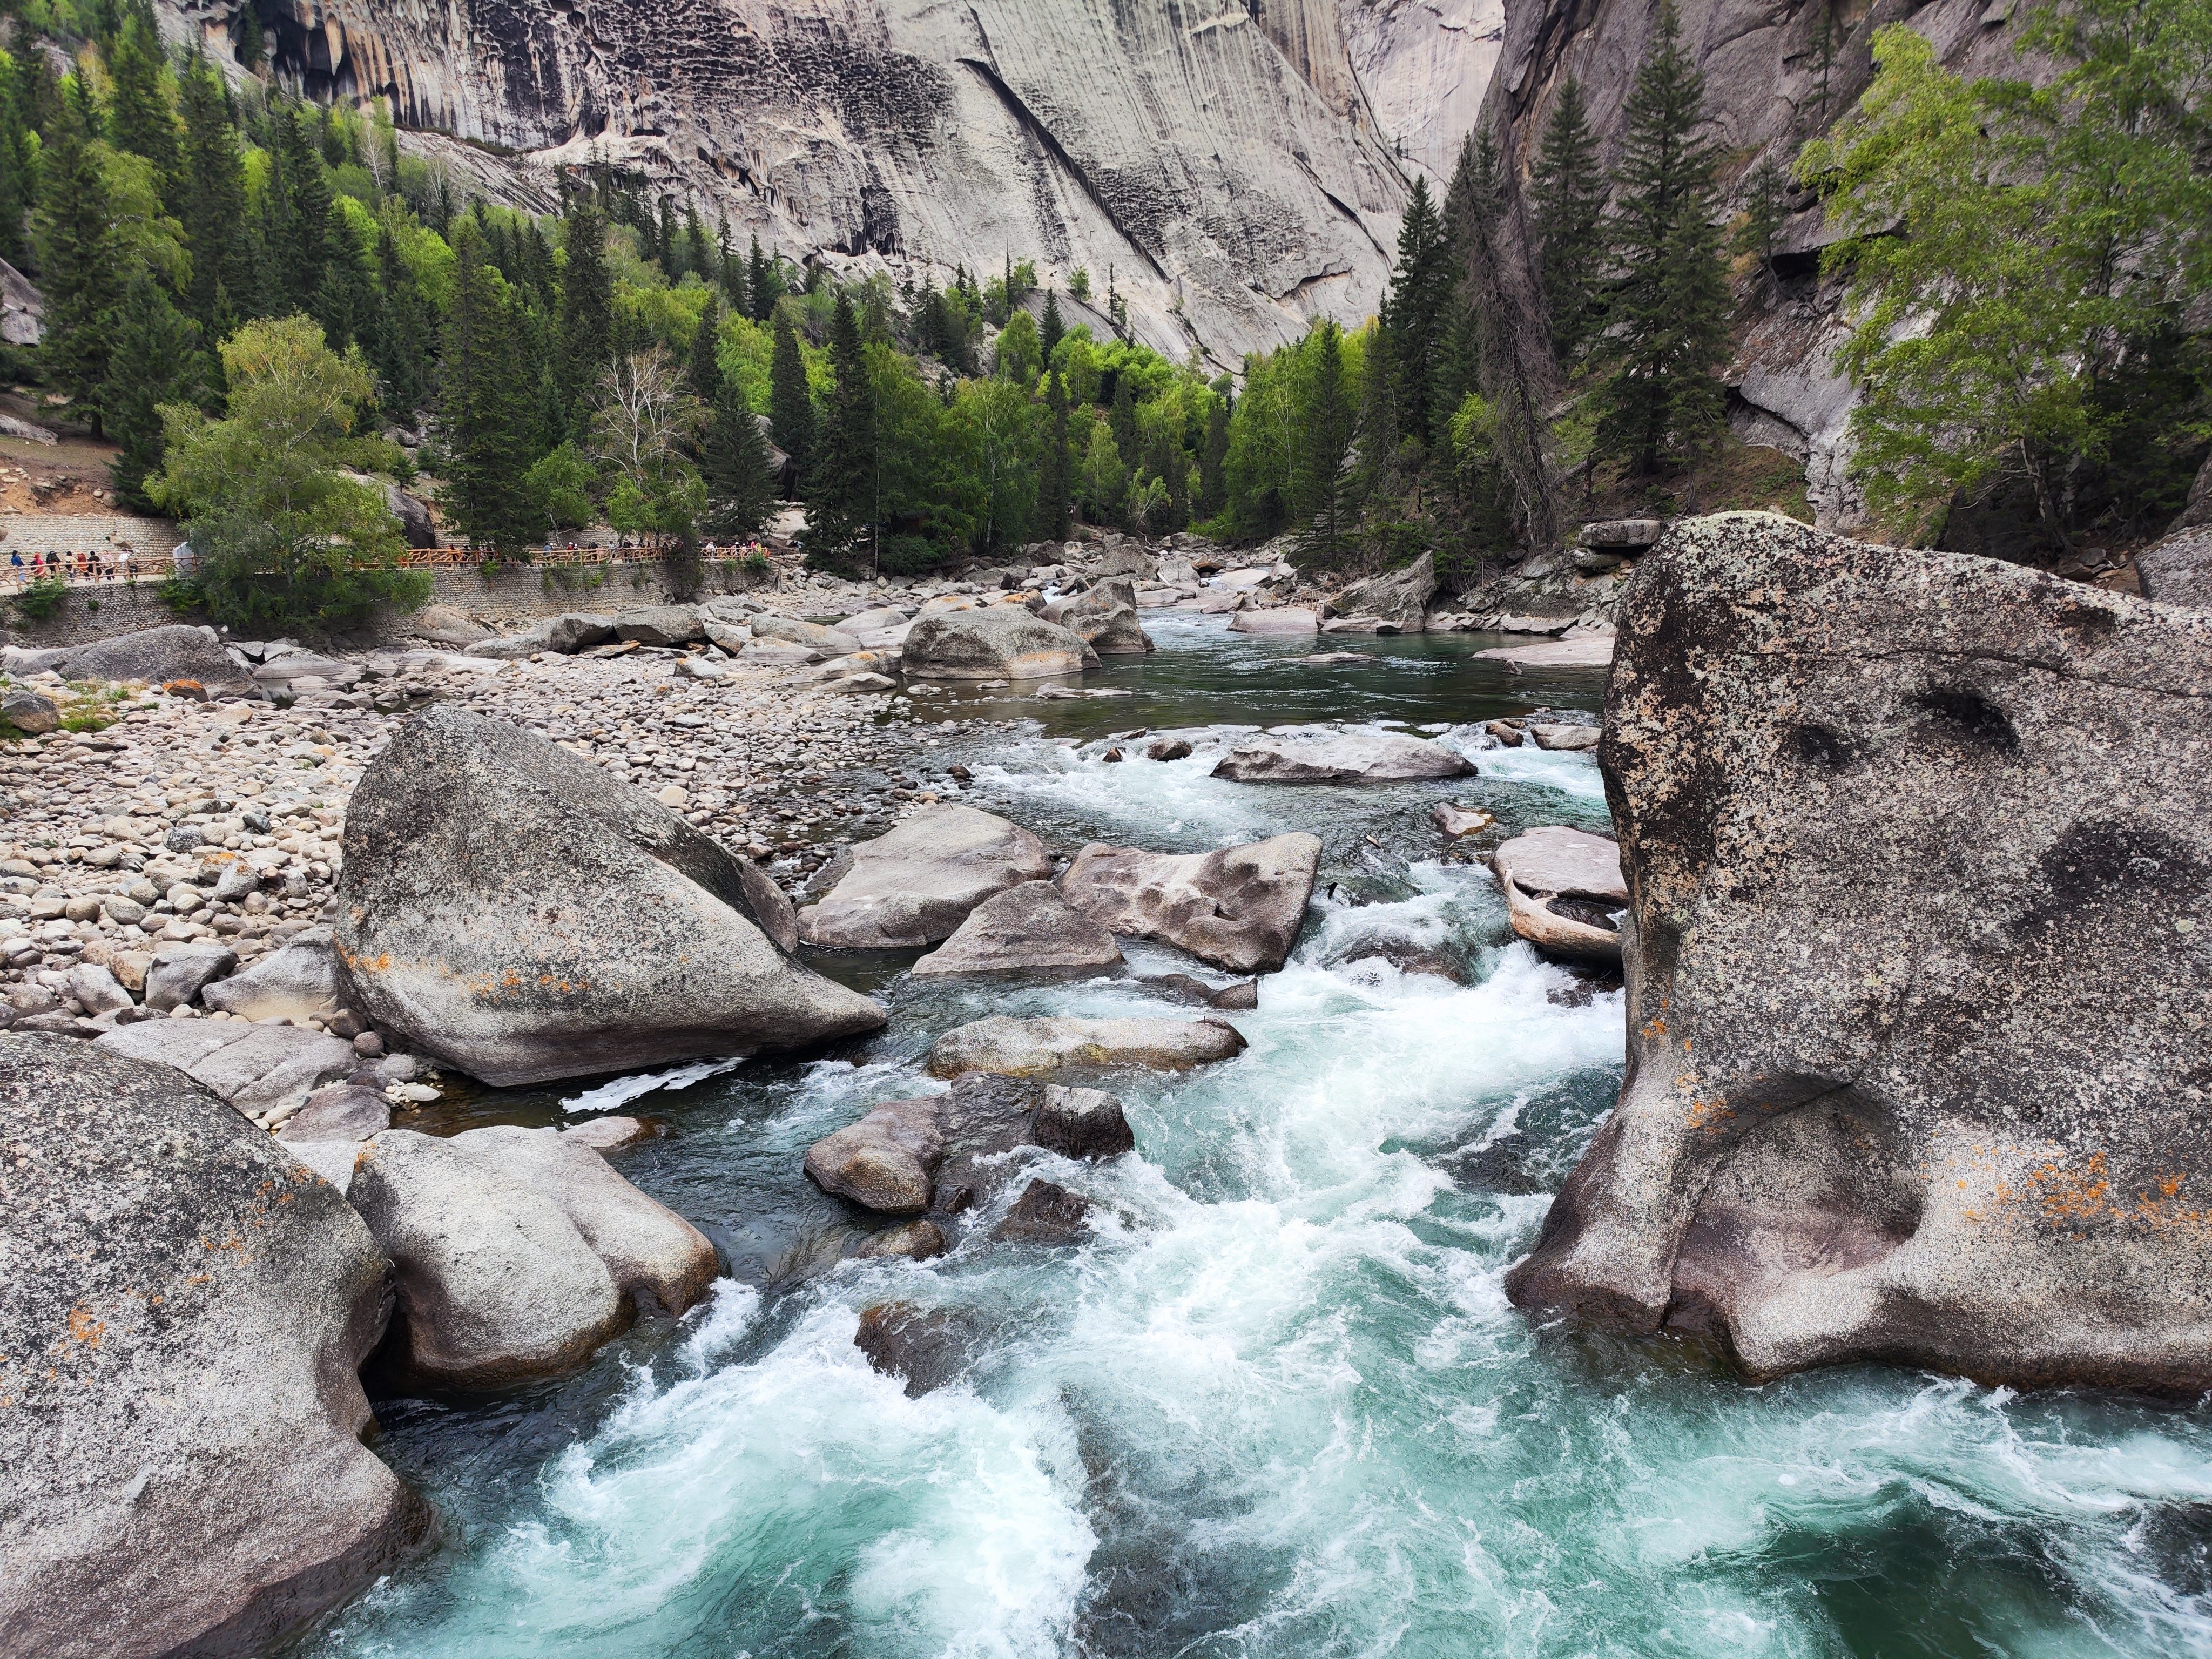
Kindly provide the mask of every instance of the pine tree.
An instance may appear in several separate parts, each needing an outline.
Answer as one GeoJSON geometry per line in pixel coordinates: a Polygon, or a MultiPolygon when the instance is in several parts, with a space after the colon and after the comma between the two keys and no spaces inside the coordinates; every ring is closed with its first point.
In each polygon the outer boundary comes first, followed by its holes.
{"type": "Polygon", "coordinates": [[[1054,351],[1066,335],[1066,325],[1057,301],[1056,291],[1048,289],[1039,329],[1039,337],[1043,360],[1049,365],[1054,351]]]}
{"type": "Polygon", "coordinates": [[[472,221],[465,217],[456,224],[453,296],[447,317],[441,368],[442,409],[447,447],[446,507],[476,547],[511,548],[526,543],[539,526],[523,477],[535,459],[530,433],[537,422],[519,351],[520,322],[503,282],[484,259],[484,246],[472,221]]]}
{"type": "Polygon", "coordinates": [[[576,429],[580,431],[598,378],[612,356],[613,311],[611,283],[605,263],[606,220],[587,198],[572,198],[564,225],[565,265],[561,280],[558,380],[576,429]]]}
{"type": "Polygon", "coordinates": [[[108,378],[100,395],[104,428],[120,449],[109,465],[118,501],[129,510],[144,513],[157,510],[144,491],[144,480],[161,469],[164,450],[161,404],[196,404],[204,396],[204,354],[198,326],[178,311],[149,274],[142,267],[131,278],[118,316],[108,378]]]}
{"type": "Polygon", "coordinates": [[[278,108],[271,148],[271,173],[269,190],[270,240],[278,300],[288,309],[309,312],[323,284],[329,258],[328,228],[331,199],[322,161],[297,108],[288,102],[278,108]]]}
{"type": "Polygon", "coordinates": [[[780,285],[755,234],[750,240],[744,301],[748,315],[757,324],[767,324],[772,313],[780,285]]]}
{"type": "Polygon", "coordinates": [[[332,205],[325,243],[331,252],[311,313],[324,325],[326,343],[332,350],[342,353],[374,331],[379,296],[371,273],[343,212],[332,205]]]}
{"type": "Polygon", "coordinates": [[[695,204],[687,204],[684,234],[684,263],[686,269],[710,283],[715,278],[717,269],[713,248],[695,204]]]}
{"type": "Polygon", "coordinates": [[[179,149],[177,122],[162,83],[163,56],[150,15],[134,10],[125,19],[110,65],[113,83],[110,110],[111,137],[116,146],[152,161],[166,202],[176,205],[179,197],[179,149]]]}
{"type": "Polygon", "coordinates": [[[404,263],[391,230],[380,230],[377,247],[378,295],[374,331],[368,351],[382,384],[386,408],[408,417],[426,400],[428,391],[424,343],[432,324],[430,307],[404,263]]]}
{"type": "Polygon", "coordinates": [[[694,394],[709,409],[716,407],[722,380],[717,354],[720,328],[720,307],[710,294],[693,337],[688,365],[688,376],[694,394]]]}
{"type": "Polygon", "coordinates": [[[1304,344],[1298,416],[1300,441],[1292,477],[1292,507],[1298,524],[1301,558],[1308,563],[1326,566],[1340,559],[1349,548],[1357,520],[1346,456],[1353,432],[1353,408],[1346,388],[1340,331],[1333,321],[1317,324],[1304,344]]]}
{"type": "Polygon", "coordinates": [[[89,406],[97,428],[100,414],[94,399],[107,374],[117,311],[122,298],[122,254],[112,220],[112,208],[93,140],[97,121],[88,87],[74,75],[65,85],[63,110],[40,162],[40,190],[34,228],[45,309],[41,357],[50,381],[75,402],[89,406]]]}
{"type": "Polygon", "coordinates": [[[1703,77],[1685,47],[1671,0],[1662,8],[1656,44],[1640,70],[1630,97],[1612,229],[1614,261],[1622,272],[1612,306],[1618,351],[1616,365],[1603,389],[1600,445],[1625,457],[1636,475],[1652,476],[1668,458],[1693,456],[1721,421],[1724,393],[1715,372],[1728,355],[1730,301],[1716,223],[1715,150],[1693,137],[1703,122],[1703,77]]]}
{"type": "Polygon", "coordinates": [[[665,272],[672,279],[678,273],[676,264],[678,251],[678,234],[672,198],[664,195],[659,199],[657,220],[652,228],[651,240],[653,254],[665,272]]]}
{"type": "Polygon", "coordinates": [[[1199,518],[1211,520],[1221,513],[1227,505],[1228,493],[1226,467],[1229,448],[1231,410],[1226,398],[1217,398],[1209,409],[1205,439],[1200,454],[1200,488],[1196,510],[1199,518]]]}
{"type": "Polygon", "coordinates": [[[787,312],[776,312],[770,380],[770,419],[775,440],[789,459],[799,494],[805,495],[811,487],[816,447],[816,419],[804,358],[796,331],[787,312]]]}
{"type": "Polygon", "coordinates": [[[1064,539],[1067,532],[1072,489],[1068,400],[1060,373],[1054,368],[1047,379],[1045,445],[1041,467],[1036,507],[1037,532],[1042,539],[1056,542],[1064,539]]]}
{"type": "Polygon", "coordinates": [[[1779,234],[1785,212],[1784,191],[1787,175],[1771,156],[1764,156],[1745,178],[1743,191],[1744,218],[1731,242],[1735,251],[1756,255],[1764,271],[1773,275],[1776,237],[1779,234]]]}
{"type": "Polygon", "coordinates": [[[708,512],[702,526],[710,536],[733,540],[756,534],[774,511],[775,483],[770,453],[758,420],[734,384],[725,380],[720,386],[702,448],[701,471],[708,493],[708,512]]]}
{"type": "Polygon", "coordinates": [[[242,234],[247,218],[246,177],[237,137],[220,79],[205,58],[196,54],[188,64],[180,86],[185,125],[181,164],[183,181],[178,209],[192,257],[191,283],[185,297],[188,310],[214,340],[228,331],[224,309],[250,301],[256,287],[254,251],[250,236],[242,234]]]}
{"type": "Polygon", "coordinates": [[[848,560],[874,519],[876,446],[875,402],[858,319],[848,294],[838,292],[830,329],[830,352],[835,382],[818,436],[811,483],[807,492],[809,525],[806,534],[809,558],[836,562],[848,560]]]}
{"type": "Polygon", "coordinates": [[[1541,247],[1540,269],[1553,339],[1562,364],[1576,362],[1602,325],[1601,270],[1605,261],[1604,181],[1579,82],[1571,76],[1562,87],[1559,100],[1547,127],[1529,185],[1535,232],[1541,247]]]}
{"type": "Polygon", "coordinates": [[[265,46],[264,28],[255,7],[250,5],[242,8],[238,18],[234,54],[239,65],[249,74],[258,73],[261,66],[265,46]]]}
{"type": "Polygon", "coordinates": [[[1436,385],[1449,319],[1454,283],[1449,244],[1422,178],[1416,176],[1402,225],[1389,309],[1389,370],[1395,380],[1396,423],[1401,439],[1415,439],[1425,445],[1433,441],[1438,425],[1436,385]]]}

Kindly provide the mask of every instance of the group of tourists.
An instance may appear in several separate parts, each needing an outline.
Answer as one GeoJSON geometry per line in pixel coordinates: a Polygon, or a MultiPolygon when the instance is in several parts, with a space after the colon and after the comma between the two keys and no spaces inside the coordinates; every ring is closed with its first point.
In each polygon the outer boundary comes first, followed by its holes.
{"type": "Polygon", "coordinates": [[[10,550],[6,570],[14,586],[21,589],[34,581],[54,578],[82,582],[129,580],[133,572],[133,553],[127,546],[106,555],[99,549],[67,550],[10,550]]]}

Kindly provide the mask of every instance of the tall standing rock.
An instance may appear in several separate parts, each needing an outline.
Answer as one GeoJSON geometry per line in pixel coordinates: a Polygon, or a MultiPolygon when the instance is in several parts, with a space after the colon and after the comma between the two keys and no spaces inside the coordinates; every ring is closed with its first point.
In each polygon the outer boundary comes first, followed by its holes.
{"type": "Polygon", "coordinates": [[[360,1440],[374,1423],[356,1371],[382,1334],[390,1310],[389,1265],[340,1194],[184,1073],[58,1036],[0,1036],[0,1651],[57,1659],[262,1653],[362,1588],[430,1534],[428,1510],[360,1440]]]}
{"type": "Polygon", "coordinates": [[[696,1058],[793,1048],[881,1027],[884,1017],[877,1004],[804,968],[775,942],[788,924],[740,860],[643,793],[611,781],[582,757],[513,725],[442,706],[409,720],[365,773],[349,807],[335,934],[349,1008],[454,1067],[501,1087],[696,1058]]]}
{"type": "Polygon", "coordinates": [[[2212,620],[1985,560],[1850,544],[1773,515],[1735,513],[1679,526],[1627,589],[1601,753],[1633,903],[1625,937],[1630,1041],[1623,1095],[1555,1203],[1534,1252],[1507,1280],[1515,1301],[1633,1330],[1714,1328],[1753,1374],[1871,1358],[2014,1382],[2212,1387],[2212,620]]]}

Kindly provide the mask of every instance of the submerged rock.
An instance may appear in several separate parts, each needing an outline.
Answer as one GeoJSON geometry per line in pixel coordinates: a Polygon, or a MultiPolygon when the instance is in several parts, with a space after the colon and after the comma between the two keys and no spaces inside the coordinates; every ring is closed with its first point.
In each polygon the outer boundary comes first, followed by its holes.
{"type": "Polygon", "coordinates": [[[804,968],[775,942],[783,920],[763,877],[664,806],[534,732],[442,705],[408,720],[364,774],[348,812],[336,937],[349,1009],[458,1069],[501,1086],[652,1066],[697,1057],[799,1048],[879,1027],[885,1018],[877,1004],[804,968]]]}
{"type": "Polygon", "coordinates": [[[342,1195],[182,1073],[64,1038],[0,1035],[0,1142],[13,1149],[0,1213],[0,1643],[10,1654],[94,1656],[259,1653],[282,1644],[374,1580],[432,1534],[428,1508],[361,1443],[374,1423],[356,1372],[383,1334],[391,1304],[386,1261],[342,1195]]]}
{"type": "Polygon", "coordinates": [[[1020,605],[1006,604],[975,610],[924,615],[915,622],[904,641],[902,667],[911,676],[956,679],[1043,679],[1078,674],[1098,659],[1081,636],[1070,629],[1034,617],[1020,605]]]}
{"type": "Polygon", "coordinates": [[[1124,958],[1110,932],[1067,901],[1050,882],[1037,879],[1012,887],[979,905],[939,948],[915,961],[912,971],[921,976],[946,976],[1024,971],[1062,974],[1095,972],[1119,965],[1124,958]]]}
{"type": "Polygon", "coordinates": [[[1005,819],[958,804],[924,805],[884,836],[854,848],[852,867],[822,902],[799,913],[800,937],[816,946],[848,949],[914,949],[944,941],[984,901],[1021,883],[1048,879],[1053,866],[1039,838],[1005,819]]]}
{"type": "Polygon", "coordinates": [[[1088,1231],[1088,1218],[1091,1206],[1089,1200],[1052,1182],[1033,1179],[991,1234],[995,1242],[1060,1246],[1079,1243],[1088,1231]]]}
{"type": "Polygon", "coordinates": [[[1164,854],[1095,844],[1085,848],[1061,880],[1066,900],[1112,933],[1161,939],[1230,972],[1279,970],[1296,944],[1316,875],[1322,842],[1312,834],[1295,833],[1201,854],[1164,854]]]}
{"type": "Polygon", "coordinates": [[[1134,1066],[1158,1069],[1182,1069],[1230,1058],[1248,1046],[1241,1033],[1222,1021],[1150,1018],[992,1018],[957,1028],[939,1039],[929,1052],[929,1069],[934,1075],[949,1078],[970,1070],[1018,1077],[1039,1075],[1065,1069],[1134,1066]]]}
{"type": "Polygon", "coordinates": [[[1246,740],[1215,766],[1212,776],[1240,781],[1304,784],[1373,783],[1416,781],[1473,775],[1477,768],[1457,751],[1432,742],[1390,733],[1364,731],[1316,737],[1261,737],[1246,740]]]}
{"type": "Polygon", "coordinates": [[[915,1398],[955,1380],[965,1369],[975,1335],[957,1310],[924,1310],[907,1302],[878,1304],[862,1311],[854,1340],[876,1371],[902,1381],[908,1395],[915,1398]]]}
{"type": "Polygon", "coordinates": [[[1601,754],[1636,902],[1626,933],[1630,1058],[1624,1094],[1552,1208],[1534,1251],[1507,1279],[1516,1303],[1628,1329],[1711,1328],[1754,1376],[1871,1358],[2015,1382],[2212,1387],[2212,1237],[2194,1191],[2212,1156],[2203,1103],[2212,990],[2212,617],[2081,587],[1992,560],[1855,544],[1766,514],[1729,514],[1680,526],[1630,579],[1601,754]]]}

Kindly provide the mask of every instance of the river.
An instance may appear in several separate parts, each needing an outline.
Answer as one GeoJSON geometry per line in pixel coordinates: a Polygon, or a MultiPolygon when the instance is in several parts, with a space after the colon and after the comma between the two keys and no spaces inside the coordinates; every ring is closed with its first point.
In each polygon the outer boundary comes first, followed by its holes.
{"type": "MultiPolygon", "coordinates": [[[[1243,640],[1213,618],[1152,617],[1158,653],[1088,679],[1134,696],[1049,704],[965,692],[922,706],[1022,724],[927,751],[975,774],[966,796],[1070,848],[1092,839],[1188,851],[1299,828],[1325,837],[1322,877],[1298,951],[1237,1023],[1250,1048],[1208,1072],[1119,1081],[1139,1152],[1105,1166],[1036,1156],[1037,1170],[1093,1198],[1096,1237],[1060,1251],[969,1242],[937,1262],[839,1262],[860,1218],[800,1176],[805,1148],[878,1100],[931,1090],[919,1058],[944,1030],[987,1013],[1190,1013],[1125,981],[963,988],[916,985],[896,961],[844,960],[835,969],[889,1000],[886,1032],[809,1063],[748,1064],[629,1101],[675,1133],[617,1156],[623,1172],[711,1234],[730,1274],[686,1320],[643,1324],[574,1379],[489,1401],[380,1401],[380,1450],[441,1512],[443,1547],[357,1600],[297,1653],[433,1659],[541,1656],[2171,1656],[2212,1654],[2212,1439],[2204,1410],[2125,1396],[2015,1393],[1902,1370],[1850,1367],[1747,1389],[1705,1347],[1533,1327],[1500,1287],[1619,1085],[1623,999],[1544,964],[1511,939],[1492,878],[1426,821],[1439,799],[1488,807],[1502,826],[1607,823],[1597,769],[1588,757],[1476,748],[1480,721],[1537,706],[1595,711],[1599,672],[1512,676],[1468,636],[1356,641],[1371,665],[1310,667],[1312,642],[1243,640]],[[1369,790],[1280,788],[1214,781],[1210,760],[1104,762],[1112,734],[1334,720],[1429,727],[1475,753],[1478,779],[1369,790]],[[914,1399],[852,1345],[860,1310],[894,1298],[954,1313],[972,1346],[960,1381],[914,1399]],[[1363,940],[1416,947],[1466,983],[1361,957],[1363,940]]],[[[466,1098],[453,1121],[554,1121],[574,1089],[466,1098]]],[[[1137,970],[1188,969],[1171,951],[1135,946],[1137,970]]]]}

